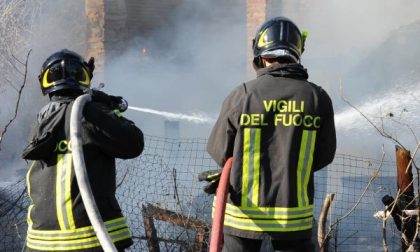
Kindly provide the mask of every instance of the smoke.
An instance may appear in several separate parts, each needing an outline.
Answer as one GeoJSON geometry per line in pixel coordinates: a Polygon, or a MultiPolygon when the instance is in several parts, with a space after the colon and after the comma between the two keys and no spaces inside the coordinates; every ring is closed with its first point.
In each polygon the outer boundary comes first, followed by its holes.
{"type": "MultiPolygon", "coordinates": [[[[171,12],[145,13],[145,20],[148,16],[159,15],[162,25],[157,25],[147,29],[140,25],[137,29],[137,33],[131,35],[128,49],[118,57],[114,58],[107,62],[106,77],[106,90],[112,93],[124,96],[129,103],[141,107],[153,108],[160,111],[178,111],[184,114],[205,114],[216,119],[223,100],[232,89],[243,82],[246,71],[246,10],[243,1],[236,0],[230,1],[223,0],[207,1],[183,0],[171,12]]],[[[142,130],[152,135],[163,135],[163,120],[140,113],[128,112],[127,116],[141,126],[142,130]]],[[[211,129],[211,123],[198,126],[193,124],[180,122],[180,137],[207,137],[211,129]]],[[[130,28],[135,31],[136,27],[130,28]]]]}
{"type": "Polygon", "coordinates": [[[336,108],[346,106],[341,100],[339,94],[339,80],[342,79],[348,88],[347,94],[353,101],[362,102],[370,96],[375,95],[380,91],[385,93],[394,86],[396,81],[405,74],[399,68],[404,68],[408,71],[418,71],[419,65],[415,55],[418,55],[420,48],[417,42],[420,37],[418,25],[412,24],[420,19],[417,11],[420,7],[420,2],[415,0],[407,0],[403,1],[395,0],[373,0],[369,1],[357,0],[332,1],[328,0],[313,1],[305,0],[303,1],[283,1],[283,10],[273,10],[270,16],[274,16],[280,13],[289,17],[295,21],[301,29],[307,29],[309,33],[302,59],[304,64],[309,70],[310,80],[320,85],[329,92],[336,108]],[[412,32],[401,33],[407,25],[411,25],[412,32]]]}
{"type": "MultiPolygon", "coordinates": [[[[399,119],[403,106],[410,112],[402,112],[401,121],[413,124],[418,133],[418,122],[410,105],[415,106],[416,101],[395,90],[396,83],[406,90],[416,90],[419,77],[419,63],[416,58],[420,49],[416,42],[420,39],[418,25],[413,24],[419,17],[420,2],[413,0],[370,0],[313,1],[305,0],[267,0],[267,17],[284,15],[295,21],[300,28],[309,30],[309,34],[302,60],[303,65],[308,68],[311,81],[323,87],[331,95],[337,115],[339,150],[350,154],[380,152],[380,144],[387,141],[376,134],[374,129],[361,123],[365,120],[353,112],[339,97],[339,79],[343,79],[346,89],[346,96],[377,122],[382,122],[377,118],[391,112],[399,119]],[[394,109],[391,105],[398,105],[398,99],[402,105],[394,109]],[[416,77],[407,81],[408,75],[416,77]]],[[[141,108],[152,108],[162,114],[169,110],[181,112],[175,120],[188,116],[207,119],[217,118],[223,100],[234,88],[246,80],[247,51],[246,0],[221,0],[205,1],[187,0],[153,1],[141,1],[144,6],[137,8],[127,5],[128,31],[126,46],[120,48],[120,53],[107,58],[105,71],[106,92],[125,97],[130,103],[141,108]]],[[[16,55],[22,59],[29,48],[33,49],[29,67],[28,84],[24,92],[18,119],[5,137],[0,157],[1,162],[0,173],[7,169],[13,175],[16,168],[28,166],[20,158],[20,153],[27,141],[27,137],[36,114],[47,99],[41,95],[36,77],[43,61],[53,52],[66,47],[86,56],[86,21],[83,0],[70,1],[60,0],[54,1],[33,0],[25,2],[35,3],[34,14],[30,19],[30,33],[26,38],[29,46],[16,55]]],[[[153,114],[127,111],[126,116],[136,122],[146,134],[163,135],[163,118],[153,114]]],[[[195,124],[185,120],[180,123],[181,137],[207,137],[211,129],[212,123],[195,124]]],[[[2,100],[1,123],[10,118],[8,112],[13,106],[14,97],[0,86],[0,96],[2,100]]],[[[410,132],[402,131],[397,136],[412,141],[410,132]]],[[[108,36],[106,40],[111,43],[115,38],[108,36]]],[[[2,180],[11,176],[0,174],[2,180]]],[[[125,1],[132,4],[140,2],[125,1]]]]}
{"type": "MultiPolygon", "coordinates": [[[[42,95],[37,77],[43,61],[52,53],[64,48],[69,48],[83,55],[86,49],[84,6],[84,1],[80,0],[74,1],[59,0],[55,1],[37,0],[8,2],[19,2],[12,10],[19,13],[23,10],[30,10],[21,22],[12,25],[21,25],[23,30],[16,34],[17,42],[9,44],[10,53],[23,62],[28,50],[33,49],[29,61],[26,85],[23,91],[17,118],[10,126],[3,140],[0,155],[0,181],[12,181],[21,178],[28,169],[28,165],[21,157],[22,150],[27,143],[30,131],[38,112],[43,105],[47,103],[48,99],[42,95]]],[[[14,112],[17,96],[15,90],[5,83],[9,81],[18,88],[23,82],[23,78],[18,74],[10,78],[10,69],[4,69],[5,57],[0,57],[0,65],[1,71],[9,70],[8,74],[2,74],[3,79],[0,83],[0,98],[2,102],[2,108],[0,114],[0,130],[9,121],[14,112]]],[[[25,69],[19,63],[14,63],[21,73],[25,69]]],[[[11,68],[16,73],[17,69],[11,68]]],[[[6,29],[6,33],[11,31],[6,29]]]]}
{"type": "Polygon", "coordinates": [[[420,2],[413,0],[402,1],[392,0],[387,1],[375,0],[369,1],[357,0],[333,1],[329,0],[307,1],[282,1],[282,10],[277,9],[271,12],[270,17],[280,13],[287,16],[296,22],[300,28],[307,29],[309,33],[302,59],[303,65],[308,68],[310,80],[324,88],[332,98],[336,114],[338,145],[338,152],[380,158],[382,154],[382,145],[387,154],[394,152],[393,142],[380,136],[374,128],[357,112],[344,103],[340,97],[340,79],[344,84],[346,97],[378,126],[398,139],[409,149],[415,146],[416,138],[411,131],[418,134],[420,121],[418,114],[419,95],[418,91],[420,80],[420,65],[417,56],[420,52],[420,47],[417,42],[420,38],[419,16],[417,10],[420,6],[420,2]],[[386,116],[391,114],[395,117],[386,116]]]}
{"type": "Polygon", "coordinates": [[[163,111],[160,111],[152,109],[146,108],[142,108],[131,106],[127,107],[129,109],[141,112],[153,114],[158,115],[170,120],[178,120],[176,121],[183,120],[197,124],[206,124],[213,123],[216,121],[215,120],[207,116],[199,114],[194,114],[190,115],[179,113],[175,113],[163,111]]]}

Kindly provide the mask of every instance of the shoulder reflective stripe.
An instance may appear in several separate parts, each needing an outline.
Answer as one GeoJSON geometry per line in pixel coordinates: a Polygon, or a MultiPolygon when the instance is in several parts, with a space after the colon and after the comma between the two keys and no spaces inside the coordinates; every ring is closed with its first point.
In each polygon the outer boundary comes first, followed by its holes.
{"type": "Polygon", "coordinates": [[[261,129],[255,128],[244,128],[244,144],[243,149],[242,180],[242,190],[241,205],[250,207],[258,205],[259,183],[260,155],[260,149],[261,129]]]}
{"type": "Polygon", "coordinates": [[[309,181],[310,175],[312,168],[313,154],[316,136],[316,131],[303,130],[299,156],[297,174],[297,190],[298,206],[305,206],[309,204],[309,201],[307,193],[307,188],[309,181]]]}
{"type": "Polygon", "coordinates": [[[298,208],[269,207],[246,208],[240,207],[227,203],[226,206],[226,210],[225,214],[230,215],[236,217],[254,219],[293,219],[304,218],[313,216],[313,204],[306,207],[298,208]]]}
{"type": "Polygon", "coordinates": [[[242,175],[242,188],[241,205],[243,206],[247,206],[248,204],[248,194],[249,174],[249,164],[250,134],[250,128],[244,128],[243,152],[242,175]]]}
{"type": "MultiPolygon", "coordinates": [[[[39,235],[52,235],[50,236],[57,235],[61,235],[65,236],[74,235],[79,233],[83,233],[86,231],[93,231],[93,227],[92,226],[88,226],[86,227],[78,228],[71,230],[38,230],[30,229],[28,230],[28,234],[39,235]]],[[[123,224],[127,225],[125,219],[125,217],[120,217],[115,219],[109,220],[105,222],[104,223],[108,230],[112,229],[113,227],[118,226],[123,224]]]]}
{"type": "Polygon", "coordinates": [[[224,225],[227,226],[242,230],[255,231],[263,232],[265,231],[282,232],[299,231],[304,230],[308,230],[312,229],[313,217],[309,217],[304,219],[292,220],[261,220],[249,219],[237,218],[227,215],[225,218],[224,225]]]}
{"type": "Polygon", "coordinates": [[[259,194],[259,189],[260,169],[260,150],[261,134],[261,130],[260,128],[256,128],[254,133],[254,137],[255,141],[254,144],[254,149],[253,156],[254,154],[253,163],[253,168],[254,166],[253,173],[252,196],[252,206],[258,206],[259,194]]]}
{"type": "Polygon", "coordinates": [[[74,219],[72,211],[71,188],[71,178],[72,162],[72,158],[71,154],[57,154],[57,165],[56,188],[56,202],[57,218],[59,223],[60,229],[65,230],[75,229],[74,219]]]}
{"type": "MultiPolygon", "coordinates": [[[[64,241],[49,241],[39,240],[33,239],[29,237],[27,239],[27,245],[29,248],[48,251],[62,251],[75,250],[86,249],[101,246],[96,236],[88,238],[80,239],[64,241]]],[[[127,227],[123,229],[111,232],[109,234],[111,238],[114,243],[123,240],[131,238],[131,234],[127,227]]]]}

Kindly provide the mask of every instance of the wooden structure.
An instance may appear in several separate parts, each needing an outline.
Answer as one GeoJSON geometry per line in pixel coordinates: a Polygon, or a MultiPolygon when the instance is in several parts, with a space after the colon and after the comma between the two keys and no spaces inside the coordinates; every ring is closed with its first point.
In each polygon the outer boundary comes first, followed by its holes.
{"type": "Polygon", "coordinates": [[[142,212],[144,225],[147,241],[148,247],[150,252],[160,252],[159,241],[163,240],[159,238],[154,223],[155,220],[163,221],[177,226],[195,231],[196,233],[194,246],[190,246],[186,243],[181,241],[169,241],[175,243],[180,243],[185,249],[185,251],[193,251],[198,252],[203,251],[207,251],[208,238],[206,234],[210,231],[207,223],[201,220],[193,219],[182,214],[178,213],[168,210],[160,208],[151,204],[147,204],[142,206],[142,212]]]}
{"type": "Polygon", "coordinates": [[[396,145],[397,183],[398,194],[396,199],[389,195],[385,195],[382,199],[383,204],[388,207],[387,209],[391,214],[398,230],[401,232],[401,250],[406,251],[414,239],[416,232],[416,216],[407,214],[409,210],[413,210],[417,208],[417,202],[414,197],[413,178],[410,152],[402,147],[396,145]]]}

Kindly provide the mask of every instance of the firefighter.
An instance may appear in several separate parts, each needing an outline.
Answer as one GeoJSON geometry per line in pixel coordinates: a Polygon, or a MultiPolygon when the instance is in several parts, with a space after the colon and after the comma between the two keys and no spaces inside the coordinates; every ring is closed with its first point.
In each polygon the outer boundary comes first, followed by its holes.
{"type": "Polygon", "coordinates": [[[105,225],[112,240],[119,251],[123,251],[132,244],[131,234],[115,196],[116,186],[116,158],[128,159],[136,157],[141,154],[144,144],[142,131],[132,122],[124,118],[121,113],[124,103],[122,98],[108,95],[100,91],[90,89],[90,82],[93,75],[94,65],[94,58],[90,59],[88,63],[79,55],[69,50],[61,50],[51,55],[43,65],[39,77],[42,93],[49,96],[50,102],[41,109],[37,116],[36,125],[32,131],[29,145],[25,149],[22,155],[24,159],[34,160],[27,174],[27,188],[31,203],[28,210],[28,226],[25,251],[102,251],[99,241],[92,227],[83,204],[75,176],[72,158],[72,148],[69,129],[70,114],[75,99],[84,93],[92,93],[92,102],[87,103],[84,109],[82,122],[83,134],[83,148],[86,167],[93,195],[105,225]]]}
{"type": "MultiPolygon", "coordinates": [[[[308,81],[307,71],[300,63],[307,33],[302,34],[292,21],[283,17],[277,17],[264,22],[253,41],[254,67],[257,73],[257,78],[239,86],[230,93],[224,101],[220,114],[208,140],[207,151],[221,168],[232,155],[234,160],[230,175],[230,186],[225,215],[223,251],[259,251],[263,240],[270,240],[276,251],[313,251],[311,236],[313,222],[314,192],[314,172],[321,169],[333,161],[336,148],[336,138],[332,103],[327,93],[320,87],[308,81]]],[[[220,171],[202,173],[199,179],[211,182],[205,188],[206,193],[214,193],[220,176],[220,171]]]]}

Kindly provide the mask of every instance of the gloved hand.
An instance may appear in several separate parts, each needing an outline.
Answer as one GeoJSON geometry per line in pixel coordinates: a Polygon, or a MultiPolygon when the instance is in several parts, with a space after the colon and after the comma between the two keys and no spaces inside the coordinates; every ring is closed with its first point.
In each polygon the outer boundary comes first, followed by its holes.
{"type": "Polygon", "coordinates": [[[117,109],[121,112],[123,112],[127,110],[128,106],[128,104],[126,100],[125,100],[120,96],[115,96],[109,95],[101,91],[94,89],[88,89],[84,92],[92,96],[92,101],[102,103],[108,106],[112,109],[117,109]]]}
{"type": "Polygon", "coordinates": [[[199,181],[205,181],[210,182],[202,189],[208,194],[215,194],[220,180],[222,170],[218,169],[220,170],[211,170],[200,173],[198,177],[199,181]]]}

